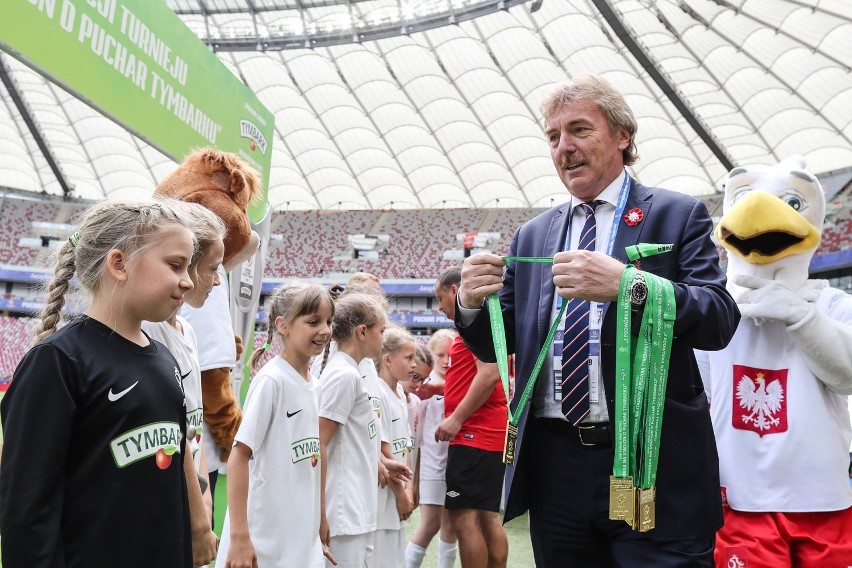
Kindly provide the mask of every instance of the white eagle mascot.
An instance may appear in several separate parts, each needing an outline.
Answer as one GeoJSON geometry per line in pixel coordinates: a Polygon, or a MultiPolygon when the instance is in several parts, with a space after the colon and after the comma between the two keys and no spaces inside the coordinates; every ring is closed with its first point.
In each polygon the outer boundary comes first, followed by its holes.
{"type": "Polygon", "coordinates": [[[719,455],[725,525],[717,535],[715,558],[718,568],[852,567],[852,491],[848,474],[852,434],[847,399],[852,392],[852,296],[829,286],[827,281],[808,279],[808,265],[820,241],[825,211],[825,196],[817,177],[806,171],[803,157],[794,156],[772,167],[736,167],[727,175],[723,215],[715,230],[716,239],[728,250],[727,285],[743,316],[730,345],[720,352],[696,352],[708,396],[719,455]]]}

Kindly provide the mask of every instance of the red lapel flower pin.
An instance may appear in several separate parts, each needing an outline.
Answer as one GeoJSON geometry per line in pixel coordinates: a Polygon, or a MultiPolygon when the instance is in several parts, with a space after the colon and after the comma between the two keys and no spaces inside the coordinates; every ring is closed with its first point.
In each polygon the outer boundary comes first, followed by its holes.
{"type": "Polygon", "coordinates": [[[638,208],[633,208],[625,214],[623,219],[628,226],[635,226],[643,220],[644,214],[642,210],[638,208]]]}

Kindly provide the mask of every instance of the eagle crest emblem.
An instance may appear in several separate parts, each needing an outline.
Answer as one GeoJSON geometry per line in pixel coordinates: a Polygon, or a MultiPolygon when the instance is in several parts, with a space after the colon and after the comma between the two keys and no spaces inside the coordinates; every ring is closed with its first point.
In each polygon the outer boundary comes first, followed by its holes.
{"type": "Polygon", "coordinates": [[[733,365],[733,386],[734,390],[732,420],[734,428],[753,431],[762,437],[767,434],[783,432],[787,431],[787,369],[777,370],[769,370],[737,365],[733,365]]]}

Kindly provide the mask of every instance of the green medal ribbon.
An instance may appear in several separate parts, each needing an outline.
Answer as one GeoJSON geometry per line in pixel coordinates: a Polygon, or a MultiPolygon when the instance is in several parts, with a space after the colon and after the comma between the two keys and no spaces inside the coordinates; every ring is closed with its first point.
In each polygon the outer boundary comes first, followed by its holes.
{"type": "Polygon", "coordinates": [[[674,244],[660,244],[640,243],[640,244],[629,246],[624,249],[630,261],[635,262],[642,258],[652,256],[663,253],[669,252],[674,249],[674,244]]]}
{"type": "MultiPolygon", "coordinates": [[[[615,456],[612,475],[618,478],[632,477],[639,489],[651,489],[655,483],[666,386],[676,310],[673,283],[663,278],[643,272],[648,291],[638,338],[634,340],[631,334],[631,307],[629,299],[629,287],[639,272],[634,266],[627,266],[621,278],[617,306],[615,421],[615,456]]],[[[625,248],[631,261],[672,250],[672,245],[641,244],[625,248]]]]}
{"type": "Polygon", "coordinates": [[[501,258],[507,263],[511,262],[534,263],[549,264],[553,264],[554,261],[552,257],[528,257],[510,256],[506,256],[501,258]]]}
{"type": "Polygon", "coordinates": [[[628,265],[622,274],[617,303],[618,315],[616,337],[616,364],[615,387],[614,454],[613,475],[617,478],[635,477],[635,462],[630,457],[635,451],[634,438],[631,434],[630,404],[632,380],[630,359],[632,338],[631,333],[631,312],[629,296],[629,286],[638,271],[634,266],[628,265]],[[628,450],[633,445],[633,451],[628,450]]]}
{"type": "MultiPolygon", "coordinates": [[[[547,356],[562,317],[567,306],[567,302],[564,302],[555,320],[549,330],[543,346],[540,351],[534,367],[514,413],[508,404],[510,399],[509,391],[508,356],[504,323],[498,294],[493,294],[487,297],[487,303],[494,347],[500,377],[506,397],[509,422],[513,427],[517,425],[528,403],[541,369],[547,356]]],[[[502,258],[506,262],[520,262],[552,264],[554,258],[542,257],[514,257],[508,256],[502,258]]]]}

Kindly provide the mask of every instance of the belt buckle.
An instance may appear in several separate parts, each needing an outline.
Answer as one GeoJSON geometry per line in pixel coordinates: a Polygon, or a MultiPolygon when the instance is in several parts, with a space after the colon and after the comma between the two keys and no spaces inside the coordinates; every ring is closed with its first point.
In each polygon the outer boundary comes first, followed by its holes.
{"type": "Polygon", "coordinates": [[[577,426],[579,439],[582,446],[587,447],[594,447],[599,444],[593,443],[586,443],[583,438],[583,430],[591,430],[596,426],[592,425],[587,426],[577,426]]]}

